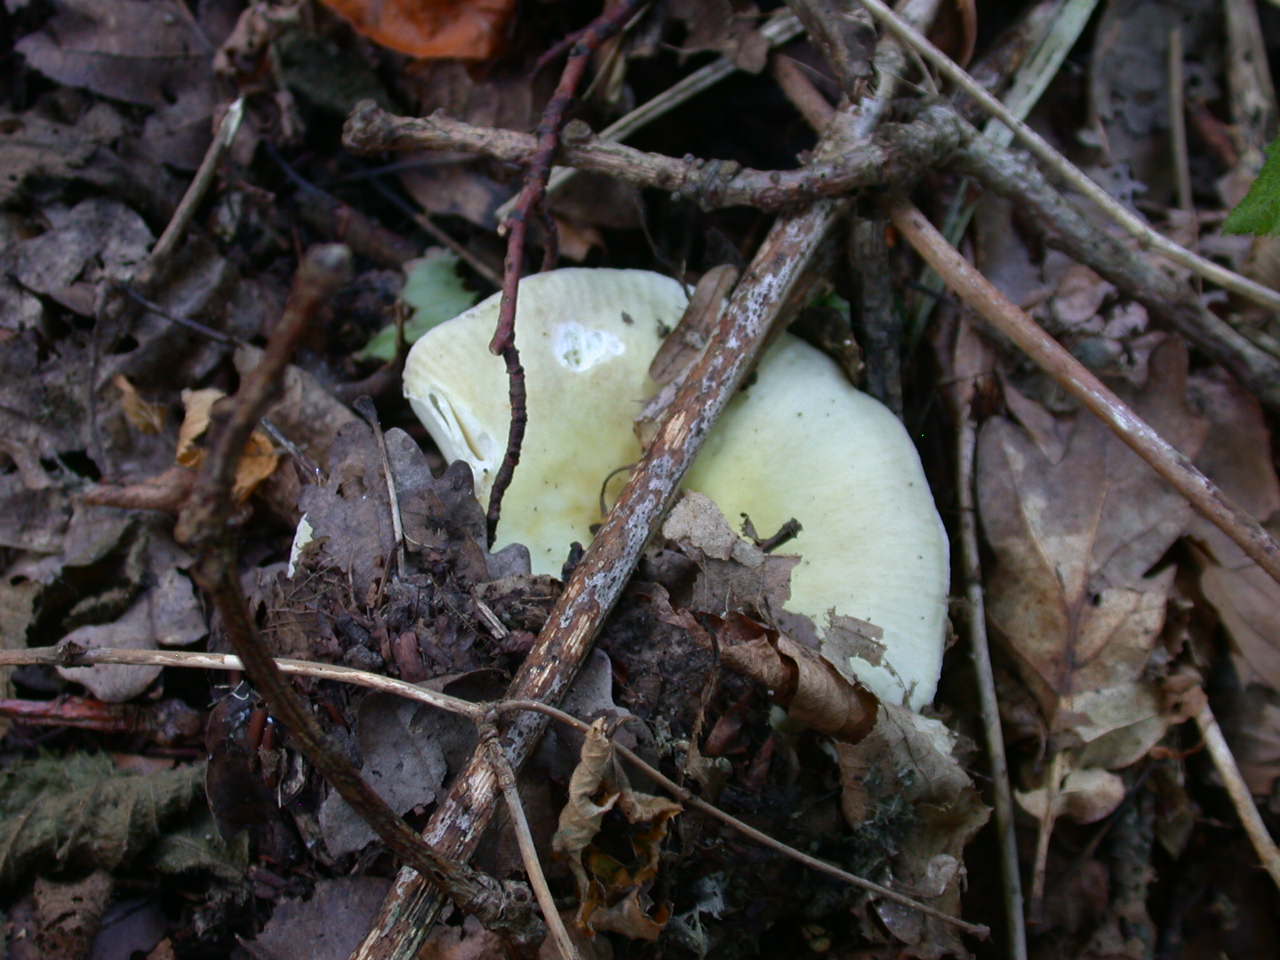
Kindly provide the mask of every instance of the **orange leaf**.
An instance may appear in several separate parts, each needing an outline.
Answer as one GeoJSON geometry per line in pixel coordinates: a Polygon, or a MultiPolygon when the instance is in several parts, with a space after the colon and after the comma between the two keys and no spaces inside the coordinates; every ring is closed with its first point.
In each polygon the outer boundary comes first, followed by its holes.
{"type": "Polygon", "coordinates": [[[357,31],[384,46],[418,58],[489,59],[497,53],[502,43],[506,24],[514,7],[514,0],[322,0],[325,4],[351,22],[357,31]]]}

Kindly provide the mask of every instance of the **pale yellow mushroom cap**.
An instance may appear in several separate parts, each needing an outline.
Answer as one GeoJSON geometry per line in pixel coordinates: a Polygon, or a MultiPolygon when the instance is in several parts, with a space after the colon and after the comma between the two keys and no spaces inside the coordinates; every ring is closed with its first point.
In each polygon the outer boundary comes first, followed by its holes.
{"type": "MultiPolygon", "coordinates": [[[[793,574],[790,610],[807,615],[824,631],[829,610],[863,619],[883,628],[888,669],[855,659],[845,666],[883,699],[918,709],[933,698],[941,663],[948,582],[948,543],[914,447],[898,419],[880,404],[851,386],[830,358],[793,337],[783,335],[762,360],[754,383],[730,403],[687,478],[686,487],[709,495],[733,524],[745,513],[763,535],[795,516],[804,530],[782,550],[803,556],[793,574]]],[[[647,271],[567,269],[530,276],[521,282],[515,337],[526,369],[529,421],[520,465],[505,499],[495,548],[517,541],[529,547],[535,572],[558,574],[571,541],[589,542],[590,526],[600,521],[599,494],[604,477],[642,455],[631,424],[657,389],[647,369],[663,335],[677,324],[687,299],[679,283],[647,271]]],[[[497,321],[498,294],[429,332],[415,344],[405,365],[405,394],[446,457],[470,463],[482,503],[505,449],[509,417],[505,368],[486,348],[497,321]]]]}
{"type": "MultiPolygon", "coordinates": [[[[609,472],[638,460],[641,450],[630,425],[656,390],[646,369],[663,336],[679,322],[687,298],[678,282],[648,271],[569,268],[532,275],[522,280],[517,303],[516,342],[526,373],[528,423],[519,466],[505,497],[494,550],[516,541],[530,548],[534,572],[558,575],[572,541],[590,542],[590,525],[599,522],[600,487],[609,472]]],[[[463,460],[472,467],[478,498],[485,504],[506,448],[510,420],[507,378],[503,361],[487,351],[498,317],[500,294],[495,294],[420,338],[408,355],[404,373],[404,393],[448,461],[463,460]]]]}

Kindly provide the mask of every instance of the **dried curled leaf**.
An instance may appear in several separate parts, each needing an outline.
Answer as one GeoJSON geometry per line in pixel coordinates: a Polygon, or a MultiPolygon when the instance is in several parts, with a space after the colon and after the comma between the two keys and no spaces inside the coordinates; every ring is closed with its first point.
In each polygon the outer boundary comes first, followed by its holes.
{"type": "Polygon", "coordinates": [[[589,731],[570,782],[568,803],[561,813],[558,830],[553,838],[553,850],[567,858],[578,885],[580,903],[577,922],[587,931],[612,931],[638,939],[655,940],[665,925],[670,913],[664,905],[651,913],[648,889],[656,877],[662,842],[666,835],[669,821],[683,809],[672,800],[634,791],[621,768],[605,731],[606,721],[597,719],[589,731]],[[602,829],[605,815],[613,810],[620,812],[630,824],[646,824],[648,828],[628,834],[635,858],[625,864],[606,853],[595,841],[602,829]]]}
{"type": "Polygon", "coordinates": [[[720,635],[723,661],[730,667],[755,679],[767,687],[775,701],[786,708],[793,719],[844,742],[856,743],[870,732],[876,721],[879,701],[869,690],[843,676],[835,666],[815,652],[740,614],[730,614],[720,635]]]}

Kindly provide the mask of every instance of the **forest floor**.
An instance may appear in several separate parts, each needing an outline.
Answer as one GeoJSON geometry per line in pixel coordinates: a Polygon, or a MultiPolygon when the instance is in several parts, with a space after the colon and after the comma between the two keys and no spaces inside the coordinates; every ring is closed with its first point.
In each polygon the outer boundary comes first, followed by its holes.
{"type": "MultiPolygon", "coordinates": [[[[964,74],[867,2],[415,3],[408,0],[7,0],[0,144],[0,912],[8,957],[913,957],[1242,960],[1275,956],[1280,896],[1280,647],[1280,485],[1274,429],[1280,410],[1280,242],[1222,229],[1257,178],[1280,118],[1270,66],[1280,64],[1280,6],[1265,0],[1030,0],[996,5],[909,0],[898,7],[964,74]],[[510,338],[440,362],[497,420],[433,439],[404,398],[407,344],[516,280],[554,267],[629,268],[675,277],[702,309],[608,301],[619,336],[589,330],[570,366],[604,349],[607,378],[544,370],[529,284],[510,338]],[[841,465],[880,455],[867,426],[824,423],[803,407],[743,426],[785,349],[810,354],[842,395],[853,382],[905,424],[947,535],[915,548],[870,539],[907,507],[853,504],[866,487],[911,487],[916,470],[886,481],[841,465]],[[804,607],[813,571],[856,592],[882,578],[929,627],[918,667],[885,605],[858,596],[804,607]],[[512,342],[523,357],[529,430],[506,497],[490,495],[505,453],[512,342]],[[991,120],[985,90],[1026,121],[1036,142],[991,120]],[[555,492],[586,503],[543,544],[555,492]],[[903,579],[932,548],[951,585],[903,579]],[[711,500],[677,490],[715,416],[729,408],[688,481],[711,500]],[[448,460],[493,443],[480,476],[448,460]],[[656,106],[613,144],[610,125],[656,99],[656,106]],[[778,502],[734,499],[747,478],[778,502]],[[718,484],[706,463],[738,451],[718,484]]],[[[584,318],[594,295],[579,287],[549,318],[584,318]]]]}

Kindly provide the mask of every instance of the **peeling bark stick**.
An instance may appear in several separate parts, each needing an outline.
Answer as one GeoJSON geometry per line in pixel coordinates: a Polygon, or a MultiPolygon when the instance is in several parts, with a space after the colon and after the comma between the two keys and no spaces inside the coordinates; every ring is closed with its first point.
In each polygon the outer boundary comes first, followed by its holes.
{"type": "MultiPolygon", "coordinates": [[[[503,358],[508,377],[511,414],[506,452],[494,478],[486,517],[488,540],[494,542],[503,499],[518,464],[527,422],[525,374],[515,342],[515,324],[519,281],[523,272],[524,250],[529,218],[541,212],[548,178],[560,143],[560,134],[566,115],[593,51],[625,23],[639,6],[642,0],[627,0],[597,18],[577,35],[557,87],[545,108],[536,132],[537,146],[529,158],[523,186],[513,212],[506,222],[509,231],[497,328],[489,346],[490,352],[503,358]]],[[[550,268],[555,258],[555,226],[546,218],[549,227],[543,269],[550,268]]]]}
{"type": "Polygon", "coordinates": [[[1190,504],[1240,546],[1258,565],[1280,584],[1280,547],[1260,524],[1237,506],[1186,457],[1140,418],[1086,368],[989,282],[978,270],[968,263],[909,201],[900,198],[889,204],[889,214],[895,226],[966,304],[1012,341],[1112,430],[1125,443],[1188,500],[1190,504]]]}
{"type": "MultiPolygon", "coordinates": [[[[849,145],[834,158],[798,169],[775,171],[737,168],[689,157],[679,158],[641,151],[623,144],[601,140],[588,133],[581,137],[566,136],[556,160],[558,164],[605,174],[635,185],[663,190],[693,200],[706,209],[739,205],[770,212],[790,211],[822,197],[839,197],[859,188],[915,182],[924,171],[944,162],[958,144],[961,129],[954,111],[943,105],[927,106],[910,124],[885,124],[875,136],[849,145]]],[[[439,111],[426,118],[397,117],[382,110],[372,101],[359,102],[344,126],[344,146],[355,152],[430,150],[470,151],[513,163],[525,162],[536,149],[536,137],[512,131],[476,126],[448,117],[439,111]]]]}
{"type": "MultiPolygon", "coordinates": [[[[777,220],[723,313],[717,335],[679,393],[655,437],[558,600],[544,628],[508,691],[509,698],[556,703],[563,697],[588,652],[601,625],[618,598],[641,554],[711,427],[755,361],[778,314],[821,240],[845,207],[841,202],[821,201],[804,212],[777,220]]],[[[500,792],[492,766],[481,751],[455,779],[428,826],[425,839],[442,855],[461,859],[473,850],[494,812],[500,792]]],[[[416,956],[442,904],[418,876],[402,870],[366,940],[353,957],[359,960],[408,960],[416,956]]],[[[545,729],[546,718],[527,714],[514,721],[506,732],[507,753],[514,768],[522,764],[545,729]]]]}
{"type": "Polygon", "coordinates": [[[320,305],[329,300],[350,276],[350,252],[345,246],[333,244],[310,248],[302,260],[282,320],[257,366],[244,378],[225,415],[215,417],[210,451],[189,503],[178,519],[176,539],[197,549],[200,555],[191,572],[220,614],[226,634],[254,684],[276,716],[282,719],[306,756],[397,856],[440,883],[460,909],[477,915],[486,925],[525,942],[537,942],[545,933],[524,889],[504,885],[461,862],[437,854],[383,801],[345,756],[329,744],[325,733],[279,669],[256,630],[240,585],[234,531],[228,522],[232,507],[231,492],[235,471],[245,445],[264,412],[278,396],[286,366],[320,305]]]}

